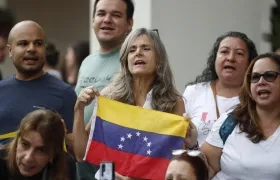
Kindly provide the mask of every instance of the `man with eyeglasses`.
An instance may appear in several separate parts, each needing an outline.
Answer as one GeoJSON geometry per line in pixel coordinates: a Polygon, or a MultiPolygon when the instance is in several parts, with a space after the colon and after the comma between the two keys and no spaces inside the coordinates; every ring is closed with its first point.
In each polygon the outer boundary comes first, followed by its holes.
{"type": "MultiPolygon", "coordinates": [[[[94,31],[100,46],[99,50],[86,57],[82,64],[79,71],[79,75],[77,83],[75,90],[78,95],[81,91],[81,90],[89,86],[94,86],[100,91],[109,83],[114,75],[119,72],[120,68],[120,59],[119,54],[121,45],[126,37],[132,29],[133,24],[134,4],[132,0],[95,0],[92,20],[93,24],[93,29],[94,31]]],[[[81,175],[80,179],[93,179],[95,172],[92,171],[97,171],[97,167],[95,170],[90,170],[89,165],[84,162],[84,167],[78,168],[86,171],[85,168],[89,169],[87,172],[77,172],[81,175]]],[[[85,108],[84,115],[84,121],[87,125],[92,115],[93,109],[93,103],[85,108]]],[[[76,157],[78,161],[83,162],[83,157],[84,153],[75,152],[76,157]]]]}

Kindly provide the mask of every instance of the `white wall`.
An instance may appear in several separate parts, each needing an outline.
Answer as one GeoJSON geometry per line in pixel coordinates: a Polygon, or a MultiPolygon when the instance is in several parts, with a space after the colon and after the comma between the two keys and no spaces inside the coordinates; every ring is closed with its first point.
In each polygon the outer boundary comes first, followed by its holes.
{"type": "MultiPolygon", "coordinates": [[[[28,19],[33,20],[39,23],[44,29],[46,33],[48,39],[52,40],[57,46],[61,52],[61,56],[63,56],[69,44],[77,40],[89,40],[89,16],[88,18],[89,10],[89,1],[85,0],[80,1],[74,0],[26,0],[22,1],[16,0],[7,0],[6,5],[9,9],[11,9],[15,16],[17,21],[27,20],[28,19]]],[[[9,76],[15,72],[13,65],[10,59],[7,59],[4,64],[0,67],[3,73],[4,77],[9,76]]],[[[0,0],[0,4],[4,0],[0,0]]]]}

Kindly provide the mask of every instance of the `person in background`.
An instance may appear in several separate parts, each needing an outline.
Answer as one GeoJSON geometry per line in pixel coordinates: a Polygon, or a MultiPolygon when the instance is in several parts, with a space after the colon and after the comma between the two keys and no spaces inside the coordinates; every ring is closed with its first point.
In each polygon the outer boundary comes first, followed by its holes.
{"type": "Polygon", "coordinates": [[[209,165],[210,177],[213,180],[226,180],[239,179],[254,180],[258,179],[263,180],[280,180],[280,174],[279,168],[280,164],[280,158],[279,154],[280,148],[280,80],[280,55],[273,53],[266,53],[258,56],[252,61],[245,75],[245,78],[239,95],[240,103],[231,113],[224,113],[213,127],[205,142],[201,147],[201,151],[205,153],[209,165]]]}
{"type": "Polygon", "coordinates": [[[73,179],[68,177],[67,165],[64,153],[63,146],[65,135],[65,130],[63,122],[58,114],[48,110],[39,109],[29,113],[22,119],[16,136],[7,147],[5,150],[6,154],[5,159],[0,159],[0,179],[3,180],[13,179],[52,180],[64,180],[73,179]]]}
{"type": "MultiPolygon", "coordinates": [[[[7,54],[6,41],[4,37],[0,36],[0,64],[3,63],[4,63],[5,59],[7,54]]],[[[2,72],[0,70],[0,80],[4,79],[3,78],[2,72]]]]}
{"type": "MultiPolygon", "coordinates": [[[[78,80],[75,89],[76,93],[79,94],[85,88],[90,86],[94,86],[100,91],[109,84],[113,76],[120,71],[120,60],[119,56],[120,48],[124,40],[129,33],[132,29],[133,23],[134,5],[133,0],[95,0],[93,7],[93,18],[92,18],[94,34],[95,34],[100,46],[99,50],[94,52],[84,59],[79,70],[78,80]]],[[[77,169],[81,169],[80,175],[80,179],[92,180],[98,167],[93,168],[93,167],[86,163],[81,162],[77,169]]],[[[93,104],[91,104],[85,108],[84,122],[86,126],[89,122],[92,115],[93,104]]]]}
{"type": "MultiPolygon", "coordinates": [[[[96,0],[94,4],[93,19],[93,29],[100,45],[100,49],[94,52],[84,59],[79,71],[78,81],[75,90],[78,95],[81,91],[81,90],[89,86],[95,86],[100,92],[109,83],[114,75],[120,71],[120,61],[119,54],[120,48],[124,40],[129,33],[132,29],[134,9],[134,5],[132,0],[96,0]]],[[[92,114],[93,105],[91,103],[85,110],[85,114],[84,121],[86,125],[88,123],[92,114]]]]}
{"type": "Polygon", "coordinates": [[[203,70],[201,75],[197,76],[196,80],[188,84],[183,94],[183,95],[186,100],[186,112],[198,129],[198,141],[199,145],[204,143],[213,125],[217,120],[221,114],[228,111],[233,108],[239,103],[238,94],[242,85],[245,73],[249,64],[257,55],[257,51],[255,45],[252,40],[247,37],[244,33],[238,32],[228,32],[218,37],[214,44],[207,61],[207,67],[203,70]]]}
{"type": "Polygon", "coordinates": [[[81,40],[82,41],[78,41],[70,45],[67,49],[67,51],[64,60],[62,69],[63,75],[63,80],[74,87],[76,86],[78,77],[78,73],[81,65],[83,61],[90,53],[90,48],[89,41],[85,41],[81,40]]]}
{"type": "MultiPolygon", "coordinates": [[[[7,56],[5,55],[9,54],[6,52],[8,52],[6,47],[7,43],[8,36],[9,32],[14,25],[15,24],[15,20],[14,16],[10,10],[5,8],[0,8],[0,64],[4,63],[5,60],[7,56]]],[[[0,69],[0,80],[4,79],[3,78],[3,75],[0,69]]]]}
{"type": "Polygon", "coordinates": [[[174,157],[171,160],[168,166],[165,177],[165,180],[208,180],[208,170],[207,166],[204,161],[203,156],[201,152],[197,150],[174,150],[173,153],[174,157]]]}
{"type": "Polygon", "coordinates": [[[47,41],[46,44],[46,62],[44,66],[44,71],[57,78],[58,79],[62,80],[62,77],[60,71],[58,71],[56,67],[59,62],[59,52],[56,48],[55,44],[49,41],[47,41]]]}

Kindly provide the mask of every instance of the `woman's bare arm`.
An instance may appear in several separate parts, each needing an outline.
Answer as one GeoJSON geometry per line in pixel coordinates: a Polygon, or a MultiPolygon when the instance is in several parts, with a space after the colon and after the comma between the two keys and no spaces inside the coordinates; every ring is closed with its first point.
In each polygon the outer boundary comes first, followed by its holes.
{"type": "Polygon", "coordinates": [[[222,148],[217,147],[213,146],[206,142],[200,148],[201,150],[205,155],[207,159],[209,174],[209,179],[212,179],[215,175],[216,173],[220,171],[220,160],[222,153],[222,148]]]}
{"type": "Polygon", "coordinates": [[[92,102],[95,97],[99,95],[99,93],[97,89],[93,87],[87,87],[81,91],[77,99],[74,109],[74,116],[73,135],[73,148],[76,158],[79,162],[83,161],[83,157],[84,157],[88,139],[88,134],[85,129],[84,120],[84,108],[92,102]]]}

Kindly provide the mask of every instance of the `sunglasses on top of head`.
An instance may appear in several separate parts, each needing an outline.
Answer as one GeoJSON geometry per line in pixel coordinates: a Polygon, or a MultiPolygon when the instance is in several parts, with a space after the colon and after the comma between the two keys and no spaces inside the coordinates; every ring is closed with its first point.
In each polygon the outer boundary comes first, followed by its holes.
{"type": "Polygon", "coordinates": [[[200,156],[201,155],[201,151],[197,150],[191,150],[181,149],[177,149],[172,151],[172,155],[175,156],[181,155],[186,153],[188,155],[193,157],[200,156]]]}

